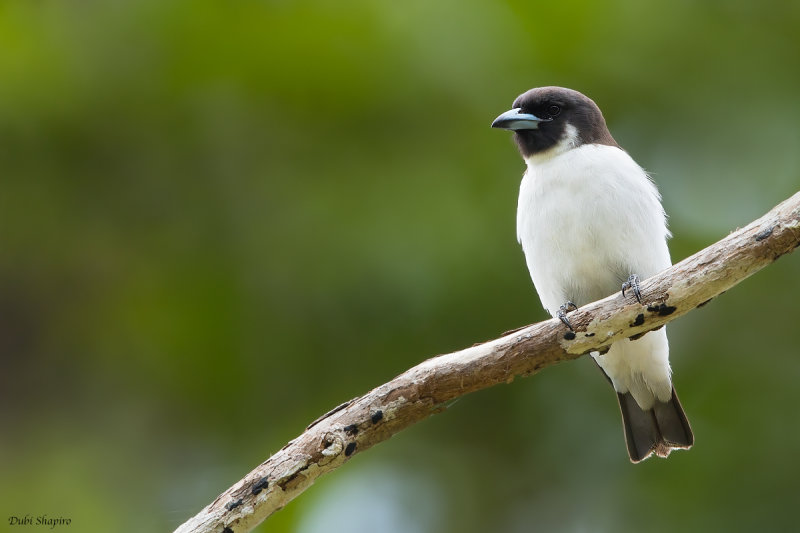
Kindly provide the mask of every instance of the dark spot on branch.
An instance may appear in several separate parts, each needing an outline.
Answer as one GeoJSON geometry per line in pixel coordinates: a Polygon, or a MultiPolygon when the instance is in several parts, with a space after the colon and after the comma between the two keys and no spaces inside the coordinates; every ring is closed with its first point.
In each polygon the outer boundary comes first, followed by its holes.
{"type": "Polygon", "coordinates": [[[225,506],[228,511],[230,511],[241,505],[242,505],[243,501],[241,498],[237,500],[232,500],[225,506]]]}
{"type": "Polygon", "coordinates": [[[595,336],[595,333],[587,333],[586,332],[585,337],[591,337],[595,336]]]}
{"type": "Polygon", "coordinates": [[[762,231],[755,235],[755,241],[761,241],[769,237],[772,233],[775,227],[776,226],[773,226],[769,228],[762,231]]]}
{"type": "Polygon", "coordinates": [[[648,306],[647,309],[649,312],[653,312],[658,314],[658,316],[666,316],[671,314],[676,310],[676,306],[668,306],[662,303],[657,306],[648,306]]]}
{"type": "Polygon", "coordinates": [[[604,355],[605,354],[609,351],[610,347],[611,346],[605,346],[607,347],[600,348],[596,350],[591,350],[593,351],[597,351],[600,355],[604,355]]]}
{"type": "Polygon", "coordinates": [[[222,533],[234,533],[233,529],[232,529],[229,527],[225,527],[222,533]]]}
{"type": "Polygon", "coordinates": [[[634,322],[629,325],[632,327],[639,326],[643,324],[645,320],[644,315],[640,313],[641,314],[638,314],[634,322]]]}
{"type": "Polygon", "coordinates": [[[344,427],[344,431],[349,435],[355,435],[359,432],[357,425],[355,424],[351,424],[349,425],[344,427]]]}
{"type": "Polygon", "coordinates": [[[382,410],[377,410],[373,415],[372,413],[371,420],[373,424],[375,424],[382,420],[383,416],[383,414],[382,410]]]}
{"type": "Polygon", "coordinates": [[[629,337],[629,339],[633,341],[636,340],[637,340],[644,336],[647,332],[641,332],[643,333],[636,334],[629,337]]]}
{"type": "Polygon", "coordinates": [[[354,442],[350,442],[345,449],[345,454],[348,458],[355,451],[356,447],[356,443],[354,442]]]}
{"type": "Polygon", "coordinates": [[[703,302],[702,302],[695,307],[698,308],[699,308],[704,306],[710,302],[713,298],[711,298],[707,300],[703,302]]]}
{"type": "Polygon", "coordinates": [[[252,494],[255,495],[259,494],[263,490],[268,489],[268,478],[264,477],[255,484],[253,486],[251,490],[252,494]]]}
{"type": "Polygon", "coordinates": [[[570,331],[569,331],[565,333],[563,338],[566,340],[571,340],[575,339],[576,336],[574,332],[570,331]]]}

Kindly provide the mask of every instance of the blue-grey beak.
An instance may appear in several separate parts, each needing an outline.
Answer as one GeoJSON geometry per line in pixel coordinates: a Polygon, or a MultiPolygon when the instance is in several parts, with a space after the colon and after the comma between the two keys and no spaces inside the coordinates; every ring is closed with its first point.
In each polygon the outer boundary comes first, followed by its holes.
{"type": "Polygon", "coordinates": [[[521,112],[521,108],[515,108],[503,113],[494,120],[491,127],[515,131],[521,130],[538,129],[539,122],[553,120],[551,119],[543,119],[531,114],[521,112]]]}

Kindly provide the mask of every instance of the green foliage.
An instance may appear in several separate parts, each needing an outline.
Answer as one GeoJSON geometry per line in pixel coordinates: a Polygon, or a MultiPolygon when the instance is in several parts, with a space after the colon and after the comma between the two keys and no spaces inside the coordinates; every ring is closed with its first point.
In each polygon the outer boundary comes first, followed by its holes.
{"type": "MultiPolygon", "coordinates": [[[[5,2],[0,5],[0,411],[0,518],[27,514],[71,517],[74,531],[165,531],[176,527],[325,411],[437,353],[452,351],[544,317],[515,239],[516,191],[523,167],[508,136],[488,126],[516,95],[535,85],[566,85],[590,94],[604,110],[613,134],[654,175],[671,218],[673,259],[678,260],[745,224],[797,190],[800,183],[798,2],[484,2],[176,1],[107,2],[5,2]]],[[[793,255],[670,327],[676,384],[698,440],[695,449],[635,467],[628,464],[613,394],[588,359],[462,399],[448,411],[365,454],[276,515],[258,531],[634,531],[785,530],[795,523],[800,431],[794,422],[800,364],[794,337],[800,264],[793,255]]]]}

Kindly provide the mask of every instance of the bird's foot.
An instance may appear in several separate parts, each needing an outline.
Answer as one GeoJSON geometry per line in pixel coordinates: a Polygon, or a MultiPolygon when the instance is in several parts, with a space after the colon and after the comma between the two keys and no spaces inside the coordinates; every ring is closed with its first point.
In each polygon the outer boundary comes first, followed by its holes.
{"type": "Polygon", "coordinates": [[[568,330],[574,331],[574,329],[567,317],[567,313],[571,311],[577,310],[578,308],[573,302],[569,301],[564,304],[560,306],[557,316],[561,321],[565,325],[570,329],[568,330]]]}
{"type": "Polygon", "coordinates": [[[627,280],[622,285],[622,295],[624,298],[626,290],[632,290],[638,302],[641,303],[640,281],[638,275],[632,273],[627,280]]]}

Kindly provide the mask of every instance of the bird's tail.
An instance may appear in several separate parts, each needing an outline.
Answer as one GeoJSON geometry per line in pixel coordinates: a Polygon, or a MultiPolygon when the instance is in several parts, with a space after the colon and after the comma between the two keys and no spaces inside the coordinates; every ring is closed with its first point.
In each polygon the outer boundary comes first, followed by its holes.
{"type": "Polygon", "coordinates": [[[625,438],[630,459],[633,463],[638,463],[654,454],[660,457],[667,457],[673,449],[688,449],[694,444],[694,438],[691,428],[673,387],[670,400],[663,402],[656,401],[654,408],[644,411],[637,403],[630,393],[617,393],[623,421],[625,438]]]}

